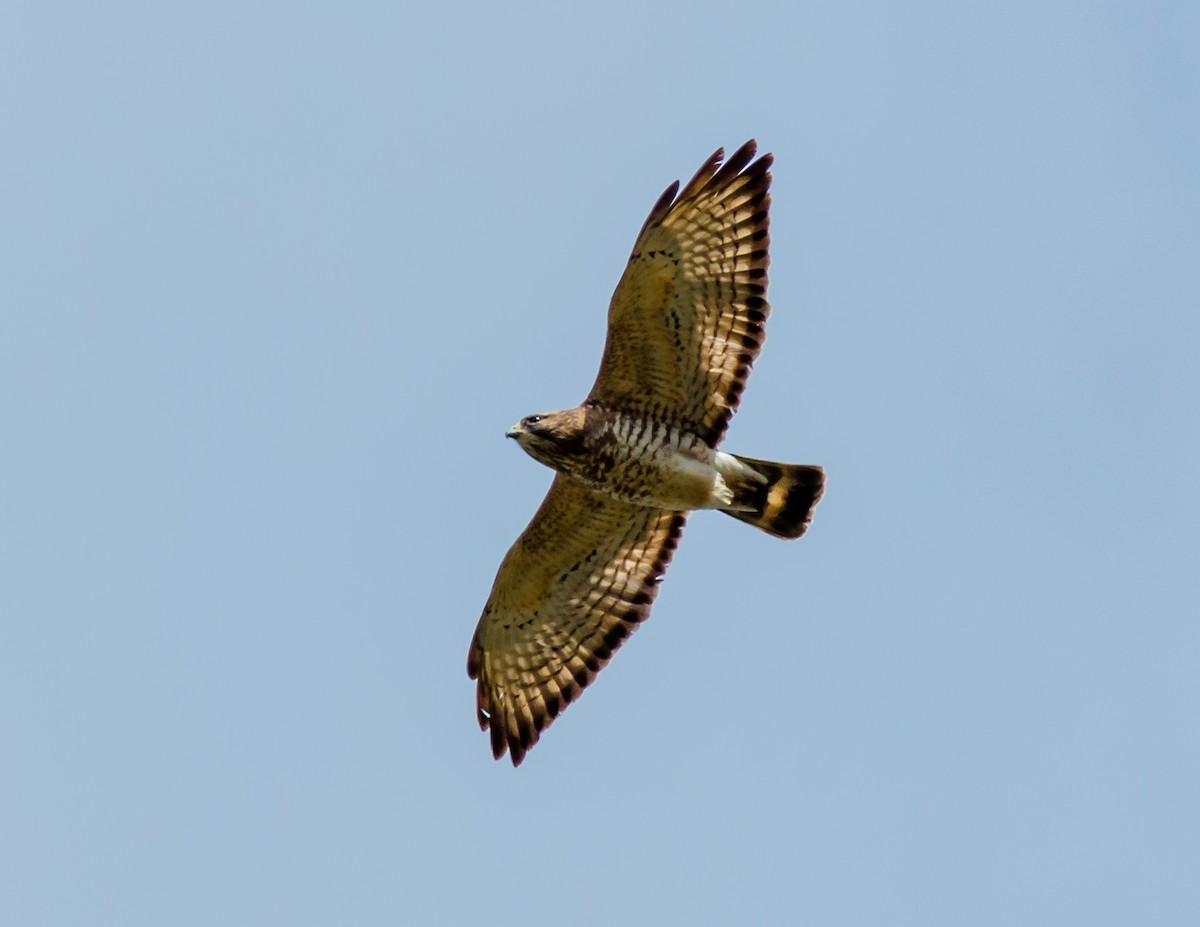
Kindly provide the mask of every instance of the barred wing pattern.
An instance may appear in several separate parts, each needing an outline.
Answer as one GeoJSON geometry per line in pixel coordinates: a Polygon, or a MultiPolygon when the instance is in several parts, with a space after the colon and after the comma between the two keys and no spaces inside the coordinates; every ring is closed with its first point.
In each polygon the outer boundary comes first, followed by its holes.
{"type": "Polygon", "coordinates": [[[595,677],[635,627],[646,618],[686,520],[683,513],[630,505],[591,491],[558,474],[541,507],[502,562],[470,648],[467,673],[477,681],[477,716],[481,729],[490,730],[493,755],[499,760],[507,750],[515,767],[549,724],[595,677]]]}
{"type": "Polygon", "coordinates": [[[678,181],[666,190],[647,218],[610,304],[607,340],[598,377],[589,396],[610,408],[634,412],[683,426],[716,448],[737,405],[764,338],[763,325],[770,311],[766,298],[769,235],[768,220],[771,154],[755,160],[756,144],[751,139],[722,164],[724,150],[719,148],[680,192],[678,181]]]}

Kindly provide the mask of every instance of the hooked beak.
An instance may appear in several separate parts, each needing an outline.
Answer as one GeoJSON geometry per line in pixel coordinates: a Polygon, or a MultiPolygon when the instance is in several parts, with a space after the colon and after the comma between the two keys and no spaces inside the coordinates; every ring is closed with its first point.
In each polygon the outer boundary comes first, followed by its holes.
{"type": "Polygon", "coordinates": [[[506,433],[506,437],[512,439],[518,438],[525,431],[519,423],[509,428],[506,433]]]}

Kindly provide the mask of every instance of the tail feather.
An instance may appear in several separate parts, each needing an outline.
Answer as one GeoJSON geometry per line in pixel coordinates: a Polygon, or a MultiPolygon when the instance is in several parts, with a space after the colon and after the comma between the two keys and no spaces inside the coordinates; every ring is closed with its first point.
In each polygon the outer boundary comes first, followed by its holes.
{"type": "Polygon", "coordinates": [[[751,479],[740,479],[729,482],[735,496],[730,507],[722,510],[734,517],[780,538],[793,539],[800,537],[808,526],[814,507],[821,497],[824,489],[824,471],[818,466],[783,464],[737,456],[737,460],[765,478],[762,482],[751,479]]]}

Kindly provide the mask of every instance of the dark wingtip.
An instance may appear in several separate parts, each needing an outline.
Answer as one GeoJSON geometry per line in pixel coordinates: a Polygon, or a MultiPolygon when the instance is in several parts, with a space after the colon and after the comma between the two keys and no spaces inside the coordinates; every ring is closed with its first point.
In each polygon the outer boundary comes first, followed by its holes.
{"type": "Polygon", "coordinates": [[[717,176],[723,179],[739,173],[753,160],[757,150],[757,144],[754,139],[750,139],[736,150],[725,162],[717,176]]]}
{"type": "Polygon", "coordinates": [[[500,723],[494,723],[500,720],[494,718],[493,722],[490,726],[490,738],[492,751],[494,759],[498,760],[503,757],[507,749],[507,745],[502,726],[500,723]]]}

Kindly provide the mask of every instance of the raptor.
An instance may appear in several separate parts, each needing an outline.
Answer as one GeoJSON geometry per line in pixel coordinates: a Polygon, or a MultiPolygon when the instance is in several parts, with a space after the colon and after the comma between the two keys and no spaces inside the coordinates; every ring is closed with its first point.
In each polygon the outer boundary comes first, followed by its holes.
{"type": "Polygon", "coordinates": [[[753,139],[726,158],[717,150],[681,190],[677,180],[661,195],[643,226],[609,306],[607,338],[598,376],[586,400],[573,409],[525,416],[507,432],[528,454],[557,472],[538,512],[504,558],[470,646],[467,674],[477,682],[477,721],[490,735],[493,755],[518,765],[551,722],[588,686],[649,612],[690,510],[715,509],[783,539],[800,538],[825,487],[822,468],[741,457],[719,449],[765,335],[771,154],[757,157],[753,139]]]}

